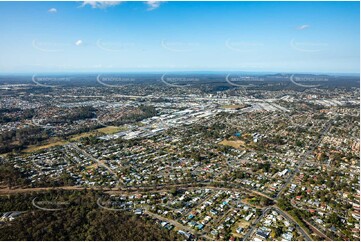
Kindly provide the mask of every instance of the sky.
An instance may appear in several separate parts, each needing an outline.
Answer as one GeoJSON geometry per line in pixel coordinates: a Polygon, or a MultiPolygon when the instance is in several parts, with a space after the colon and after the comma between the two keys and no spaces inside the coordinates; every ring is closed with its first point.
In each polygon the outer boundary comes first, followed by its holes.
{"type": "Polygon", "coordinates": [[[96,73],[134,71],[230,71],[315,73],[359,73],[360,61],[360,10],[359,2],[170,2],[86,2],[0,2],[0,73],[35,73],[92,72],[96,73]]]}

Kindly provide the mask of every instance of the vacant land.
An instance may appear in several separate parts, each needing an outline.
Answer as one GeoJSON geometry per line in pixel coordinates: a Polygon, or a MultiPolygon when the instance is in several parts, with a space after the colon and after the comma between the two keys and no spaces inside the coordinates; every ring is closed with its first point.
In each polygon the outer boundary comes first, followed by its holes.
{"type": "Polygon", "coordinates": [[[246,107],[246,105],[223,105],[222,108],[227,109],[241,109],[246,107]]]}
{"type": "Polygon", "coordinates": [[[38,145],[32,145],[27,148],[23,150],[23,152],[28,153],[35,152],[39,150],[49,148],[51,147],[63,145],[68,143],[69,142],[60,139],[52,138],[45,143],[46,144],[38,145]]]}
{"type": "Polygon", "coordinates": [[[80,134],[74,135],[70,137],[70,141],[76,141],[82,138],[93,136],[97,136],[107,134],[113,134],[127,129],[123,126],[108,126],[106,127],[100,128],[96,130],[88,131],[90,132],[85,132],[80,134]]]}
{"type": "Polygon", "coordinates": [[[244,143],[245,145],[244,141],[238,140],[228,140],[226,139],[222,141],[219,144],[221,145],[230,146],[234,148],[239,149],[242,147],[244,147],[244,143]]]}
{"type": "MultiPolygon", "coordinates": [[[[70,136],[69,140],[72,141],[77,141],[82,138],[93,136],[97,136],[107,134],[111,134],[126,130],[126,126],[106,126],[108,127],[99,128],[99,129],[70,136]]],[[[38,145],[32,145],[23,150],[23,152],[27,153],[36,152],[36,151],[56,146],[64,145],[70,142],[59,138],[51,138],[47,140],[42,144],[38,145]]]]}
{"type": "Polygon", "coordinates": [[[105,134],[111,134],[122,131],[126,130],[126,127],[122,126],[106,126],[108,127],[100,128],[96,131],[98,131],[105,134]]]}

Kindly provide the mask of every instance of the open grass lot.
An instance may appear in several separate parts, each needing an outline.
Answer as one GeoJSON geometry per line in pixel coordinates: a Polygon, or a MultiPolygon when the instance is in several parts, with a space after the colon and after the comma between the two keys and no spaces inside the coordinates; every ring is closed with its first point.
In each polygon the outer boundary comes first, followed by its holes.
{"type": "Polygon", "coordinates": [[[85,137],[102,135],[107,134],[111,134],[116,133],[127,129],[123,126],[108,126],[106,127],[100,128],[96,130],[91,131],[82,133],[80,134],[74,135],[70,137],[70,141],[76,141],[80,139],[81,138],[85,138],[85,137]]]}
{"type": "Polygon", "coordinates": [[[246,105],[223,105],[222,108],[227,109],[241,109],[246,107],[246,105]]]}
{"type": "Polygon", "coordinates": [[[95,169],[98,168],[98,164],[94,163],[96,164],[93,164],[89,166],[86,167],[87,170],[95,169]]]}
{"type": "Polygon", "coordinates": [[[125,130],[127,129],[123,126],[108,126],[106,127],[97,129],[97,131],[98,131],[105,134],[111,134],[125,130]]]}
{"type": "Polygon", "coordinates": [[[226,139],[222,141],[219,144],[221,145],[230,146],[237,149],[242,149],[240,148],[244,147],[244,143],[245,145],[244,141],[238,140],[228,140],[226,139]]]}
{"type": "Polygon", "coordinates": [[[23,150],[23,152],[28,153],[35,152],[39,150],[49,148],[51,147],[63,145],[68,143],[67,141],[55,138],[50,138],[45,144],[39,145],[34,145],[30,146],[27,148],[23,150]]]}
{"type": "Polygon", "coordinates": [[[91,136],[97,136],[107,134],[111,134],[119,132],[127,129],[123,126],[119,126],[121,127],[115,126],[108,126],[106,127],[91,131],[82,133],[75,135],[70,136],[69,141],[64,140],[59,138],[51,138],[45,141],[43,144],[39,145],[32,145],[27,148],[23,150],[23,152],[28,153],[35,152],[39,150],[49,148],[55,146],[63,145],[73,141],[78,141],[79,139],[91,136]]]}
{"type": "Polygon", "coordinates": [[[70,141],[76,141],[82,138],[93,136],[94,136],[100,133],[98,133],[95,131],[91,131],[82,133],[74,135],[73,134],[70,138],[70,141]]]}

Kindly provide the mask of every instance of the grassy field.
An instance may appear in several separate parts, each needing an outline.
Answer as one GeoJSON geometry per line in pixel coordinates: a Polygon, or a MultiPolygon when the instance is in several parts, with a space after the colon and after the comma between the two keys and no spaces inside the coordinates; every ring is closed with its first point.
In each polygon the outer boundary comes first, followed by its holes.
{"type": "Polygon", "coordinates": [[[81,138],[93,136],[97,136],[107,134],[111,134],[116,133],[127,129],[123,126],[117,127],[119,126],[108,126],[106,127],[100,128],[96,130],[91,131],[82,133],[80,134],[74,135],[70,137],[70,141],[76,141],[80,139],[81,138]]]}
{"type": "Polygon", "coordinates": [[[86,170],[96,169],[98,166],[99,165],[95,163],[95,164],[90,165],[86,167],[86,170]]]}
{"type": "Polygon", "coordinates": [[[28,153],[35,152],[39,150],[49,148],[51,147],[63,145],[69,143],[66,141],[55,138],[50,138],[45,144],[39,145],[32,145],[27,148],[23,150],[23,152],[28,153]]]}
{"type": "Polygon", "coordinates": [[[126,130],[126,127],[124,126],[106,126],[108,127],[100,128],[96,131],[98,131],[105,134],[111,134],[126,130]]]}
{"type": "Polygon", "coordinates": [[[243,105],[223,105],[222,108],[227,109],[241,109],[247,106],[243,105]]]}
{"type": "Polygon", "coordinates": [[[243,145],[245,144],[244,141],[238,140],[228,140],[226,139],[222,141],[219,144],[221,145],[230,146],[234,148],[239,149],[245,146],[243,145]]]}
{"type": "Polygon", "coordinates": [[[106,126],[108,127],[99,128],[99,129],[75,135],[70,136],[68,141],[58,138],[51,138],[44,142],[43,144],[39,145],[32,145],[23,150],[23,152],[28,153],[35,152],[39,150],[49,148],[51,147],[63,145],[73,141],[77,141],[82,138],[92,136],[96,136],[116,133],[127,129],[126,128],[125,126],[106,126]]]}

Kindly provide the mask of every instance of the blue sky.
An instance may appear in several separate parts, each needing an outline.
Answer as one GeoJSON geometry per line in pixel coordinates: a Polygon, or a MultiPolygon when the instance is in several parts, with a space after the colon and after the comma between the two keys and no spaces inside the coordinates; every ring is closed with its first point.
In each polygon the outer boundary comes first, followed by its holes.
{"type": "Polygon", "coordinates": [[[222,71],[227,70],[261,72],[298,72],[359,73],[360,59],[360,29],[359,2],[162,2],[127,2],[107,4],[80,2],[0,2],[0,73],[77,72],[159,71],[178,70],[222,71]]]}

